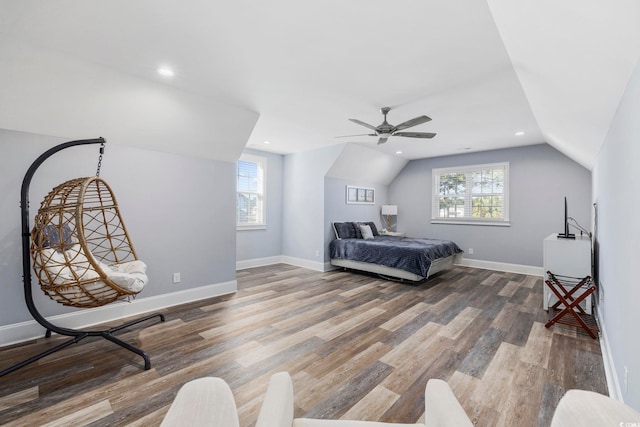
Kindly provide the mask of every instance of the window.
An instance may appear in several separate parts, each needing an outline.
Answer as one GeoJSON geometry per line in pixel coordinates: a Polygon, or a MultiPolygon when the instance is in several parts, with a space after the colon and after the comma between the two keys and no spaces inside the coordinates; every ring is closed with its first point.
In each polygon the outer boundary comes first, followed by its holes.
{"type": "Polygon", "coordinates": [[[432,223],[454,223],[496,225],[509,225],[508,199],[509,163],[497,163],[451,168],[433,169],[433,184],[432,223]]]}
{"type": "Polygon", "coordinates": [[[266,158],[247,154],[243,154],[237,163],[237,194],[236,217],[237,227],[243,229],[262,228],[266,227],[265,213],[266,165],[266,158]]]}

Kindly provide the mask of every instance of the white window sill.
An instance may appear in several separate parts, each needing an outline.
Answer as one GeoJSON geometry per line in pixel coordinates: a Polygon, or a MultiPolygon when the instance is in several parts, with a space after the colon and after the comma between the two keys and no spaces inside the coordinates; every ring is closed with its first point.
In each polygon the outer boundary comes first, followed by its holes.
{"type": "Polygon", "coordinates": [[[479,221],[467,220],[452,220],[436,219],[432,219],[430,224],[439,224],[462,225],[470,225],[491,226],[495,226],[510,227],[510,221],[485,221],[477,220],[479,221]]]}

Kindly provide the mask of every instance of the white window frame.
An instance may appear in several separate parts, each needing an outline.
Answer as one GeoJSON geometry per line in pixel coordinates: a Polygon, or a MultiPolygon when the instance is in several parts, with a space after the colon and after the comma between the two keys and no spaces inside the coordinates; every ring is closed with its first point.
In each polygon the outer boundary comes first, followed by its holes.
{"type": "Polygon", "coordinates": [[[236,165],[236,224],[237,230],[245,230],[266,229],[267,225],[266,211],[267,201],[267,184],[267,157],[243,153],[236,165]],[[239,207],[237,203],[237,198],[239,193],[257,194],[261,201],[261,211],[260,220],[250,223],[238,223],[238,211],[239,207]],[[255,163],[258,165],[258,190],[255,192],[240,192],[237,185],[238,181],[238,165],[239,161],[255,163]]]}
{"type": "Polygon", "coordinates": [[[431,224],[454,224],[477,225],[506,226],[510,226],[509,213],[509,162],[496,163],[462,166],[457,167],[439,168],[432,170],[432,205],[431,224]],[[490,169],[503,169],[504,173],[503,195],[503,218],[476,218],[472,217],[472,176],[474,172],[490,169]],[[439,202],[439,198],[440,176],[449,174],[465,174],[467,192],[461,196],[465,198],[465,209],[463,217],[440,217],[439,202]]]}

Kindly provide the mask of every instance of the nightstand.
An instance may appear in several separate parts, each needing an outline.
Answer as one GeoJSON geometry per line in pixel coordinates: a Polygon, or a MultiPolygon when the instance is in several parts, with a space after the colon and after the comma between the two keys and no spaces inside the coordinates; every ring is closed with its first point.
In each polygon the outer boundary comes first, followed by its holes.
{"type": "Polygon", "coordinates": [[[402,237],[406,237],[406,233],[402,232],[384,231],[380,232],[381,235],[389,236],[402,237]]]}

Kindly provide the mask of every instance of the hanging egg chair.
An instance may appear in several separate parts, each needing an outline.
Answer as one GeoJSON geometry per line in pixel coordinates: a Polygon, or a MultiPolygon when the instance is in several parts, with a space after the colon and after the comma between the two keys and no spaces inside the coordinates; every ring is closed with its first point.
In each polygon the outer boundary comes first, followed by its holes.
{"type": "Polygon", "coordinates": [[[99,175],[105,142],[102,138],[66,142],[54,147],[39,156],[28,169],[23,180],[21,190],[22,258],[23,285],[26,305],[33,318],[46,329],[45,338],[54,333],[72,337],[52,348],[1,371],[1,377],[88,337],[101,337],[143,357],[145,370],[151,369],[150,359],[144,351],[114,336],[116,332],[153,318],[159,318],[163,323],[166,319],[162,313],[148,314],[108,329],[82,330],[59,326],[43,316],[38,310],[33,299],[31,266],[43,292],[53,300],[64,305],[82,308],[99,307],[120,300],[128,300],[138,294],[147,283],[146,266],[137,256],[121,217],[117,202],[110,187],[99,175]],[[29,220],[29,189],[31,181],[38,167],[52,155],[67,148],[90,144],[101,144],[96,176],[72,179],[57,186],[44,198],[34,220],[34,226],[30,231],[29,220]]]}
{"type": "Polygon", "coordinates": [[[35,275],[43,292],[52,299],[64,305],[78,307],[97,307],[119,300],[127,300],[139,293],[147,282],[146,265],[138,259],[122,219],[115,197],[108,184],[99,176],[73,179],[57,186],[45,197],[35,218],[32,233],[31,253],[35,275]]]}

